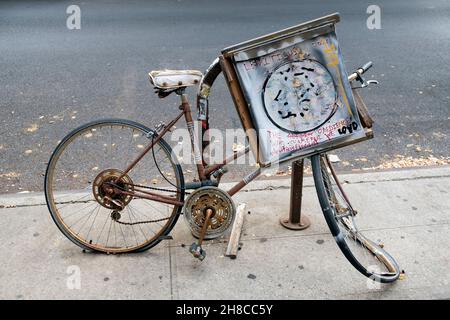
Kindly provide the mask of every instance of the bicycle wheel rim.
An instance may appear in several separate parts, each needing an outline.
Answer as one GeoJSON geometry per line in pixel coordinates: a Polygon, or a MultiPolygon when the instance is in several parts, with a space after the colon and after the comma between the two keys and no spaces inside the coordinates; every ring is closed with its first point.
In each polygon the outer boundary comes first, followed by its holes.
{"type": "MultiPolygon", "coordinates": [[[[56,148],[50,159],[47,169],[45,179],[45,193],[48,207],[54,221],[63,234],[73,242],[84,249],[99,251],[109,253],[120,253],[146,250],[160,242],[163,236],[169,233],[177,220],[181,210],[181,206],[173,205],[164,218],[163,222],[157,222],[158,226],[152,229],[152,236],[146,237],[146,230],[149,235],[151,231],[138,224],[125,231],[126,225],[109,222],[110,231],[114,228],[116,238],[111,237],[111,241],[115,240],[116,244],[108,245],[109,238],[106,242],[106,245],[98,244],[99,241],[90,241],[72,230],[59,211],[57,206],[58,200],[54,186],[56,167],[62,155],[66,149],[74,140],[92,130],[101,127],[115,126],[125,128],[132,129],[133,137],[137,131],[141,140],[149,142],[148,133],[152,131],[137,123],[130,121],[118,119],[107,119],[89,123],[74,130],[65,137],[56,148]],[[133,231],[136,243],[127,242],[127,236],[133,231]],[[120,241],[121,235],[123,240],[122,245],[116,245],[120,241]]],[[[161,152],[158,154],[164,154],[169,161],[173,172],[172,178],[178,189],[176,193],[176,199],[182,202],[184,198],[184,181],[180,166],[175,158],[171,157],[171,147],[161,139],[157,144],[161,152]]],[[[140,202],[132,203],[137,200],[133,198],[130,202],[127,213],[125,208],[121,218],[127,222],[134,222],[144,220],[139,216],[148,215],[145,211],[137,213],[136,207],[132,209],[131,205],[142,207],[145,203],[140,200],[140,202]]],[[[111,212],[111,210],[100,206],[97,213],[91,213],[92,219],[95,223],[95,217],[101,213],[111,212]]],[[[147,154],[146,158],[152,158],[151,154],[147,154]]],[[[86,198],[93,200],[90,195],[86,198]]],[[[101,217],[107,221],[108,217],[101,217]]],[[[134,158],[130,156],[129,162],[134,158]]],[[[105,230],[109,227],[106,225],[105,230]]],[[[98,237],[101,238],[102,234],[98,237]]]]}
{"type": "Polygon", "coordinates": [[[328,162],[326,156],[316,155],[311,158],[312,165],[315,184],[320,203],[327,223],[340,249],[349,262],[361,273],[372,280],[384,283],[392,282],[398,279],[400,272],[398,265],[391,255],[380,246],[363,235],[354,221],[356,214],[353,208],[343,190],[337,178],[332,170],[331,163],[328,162]],[[333,198],[340,197],[346,205],[347,212],[342,212],[342,207],[337,206],[333,198]]]}

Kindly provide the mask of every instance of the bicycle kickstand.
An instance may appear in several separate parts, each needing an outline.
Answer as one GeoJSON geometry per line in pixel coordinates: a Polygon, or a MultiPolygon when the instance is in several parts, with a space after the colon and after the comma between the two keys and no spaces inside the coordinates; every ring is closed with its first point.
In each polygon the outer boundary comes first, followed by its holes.
{"type": "Polygon", "coordinates": [[[206,234],[206,232],[209,226],[211,221],[211,217],[213,216],[213,211],[211,208],[207,208],[206,211],[206,215],[204,223],[197,243],[194,242],[190,247],[189,251],[193,256],[201,261],[203,261],[206,256],[206,251],[202,249],[201,245],[206,234]]]}

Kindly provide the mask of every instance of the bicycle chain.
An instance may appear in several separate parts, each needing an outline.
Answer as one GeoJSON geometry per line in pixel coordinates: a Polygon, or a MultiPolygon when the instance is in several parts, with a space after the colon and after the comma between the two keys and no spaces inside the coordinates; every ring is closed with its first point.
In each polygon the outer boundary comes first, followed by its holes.
{"type": "MultiPolygon", "coordinates": [[[[178,188],[178,190],[171,190],[162,188],[158,188],[154,187],[140,185],[134,184],[131,185],[134,187],[136,187],[146,189],[155,190],[165,192],[170,192],[174,193],[180,191],[185,191],[185,194],[190,194],[190,192],[186,192],[185,189],[178,188]]],[[[115,186],[119,188],[121,187],[115,186]]]]}
{"type": "Polygon", "coordinates": [[[123,225],[130,225],[145,224],[158,222],[166,220],[167,220],[171,217],[166,217],[168,218],[163,218],[151,220],[142,221],[134,222],[125,222],[117,220],[113,220],[116,222],[123,225]]]}
{"type": "MultiPolygon", "coordinates": [[[[166,217],[168,218],[164,218],[149,220],[133,222],[124,222],[119,220],[115,220],[113,219],[115,222],[124,225],[130,225],[145,224],[158,222],[170,219],[170,217],[166,217]]],[[[177,192],[177,191],[166,189],[153,187],[140,185],[133,184],[132,186],[135,187],[146,189],[156,190],[164,192],[177,192]]],[[[124,189],[116,185],[113,185],[116,187],[122,190],[124,190],[124,189]]]]}

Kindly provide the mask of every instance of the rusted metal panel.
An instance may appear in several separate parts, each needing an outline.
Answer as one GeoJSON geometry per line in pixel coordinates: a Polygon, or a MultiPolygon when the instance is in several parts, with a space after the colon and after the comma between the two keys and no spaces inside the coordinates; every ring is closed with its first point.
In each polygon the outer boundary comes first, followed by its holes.
{"type": "Polygon", "coordinates": [[[260,163],[259,159],[258,138],[255,130],[253,126],[253,121],[250,115],[250,112],[246,101],[242,92],[234,69],[231,64],[229,60],[222,56],[220,56],[219,59],[226,82],[230,91],[232,97],[243,127],[247,134],[249,140],[249,144],[253,154],[255,157],[257,162],[260,163]]]}
{"type": "MultiPolygon", "coordinates": [[[[278,43],[279,40],[283,40],[289,38],[298,34],[299,33],[305,33],[312,30],[317,28],[317,26],[322,26],[336,23],[340,21],[340,17],[338,13],[334,13],[329,15],[316,19],[294,26],[272,33],[259,37],[228,47],[222,50],[222,53],[225,57],[234,56],[245,51],[251,51],[252,49],[259,48],[263,45],[269,45],[274,43],[274,42],[278,43]]],[[[274,49],[280,48],[280,44],[274,44],[274,49]]]]}
{"type": "Polygon", "coordinates": [[[333,14],[227,48],[222,51],[221,65],[230,87],[231,92],[245,129],[251,128],[256,130],[258,141],[258,163],[263,166],[300,158],[360,141],[366,138],[365,132],[361,123],[344,66],[335,32],[335,23],[339,21],[339,14],[333,14]]]}
{"type": "Polygon", "coordinates": [[[374,122],[372,118],[369,113],[368,109],[360,94],[357,89],[352,90],[355,102],[361,122],[364,128],[372,128],[374,122]]]}

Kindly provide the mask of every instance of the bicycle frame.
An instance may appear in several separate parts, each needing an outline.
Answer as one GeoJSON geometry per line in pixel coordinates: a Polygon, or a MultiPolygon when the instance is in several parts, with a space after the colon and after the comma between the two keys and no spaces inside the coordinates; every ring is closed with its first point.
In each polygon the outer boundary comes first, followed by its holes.
{"type": "MultiPolygon", "coordinates": [[[[209,166],[205,165],[202,155],[205,145],[200,148],[194,132],[194,125],[191,112],[191,108],[186,95],[183,91],[181,94],[181,104],[178,108],[182,111],[175,118],[166,125],[160,133],[154,132],[148,133],[152,140],[144,149],[128,166],[116,180],[116,182],[120,180],[134,168],[139,162],[167,132],[171,130],[178,121],[184,116],[189,133],[192,152],[196,163],[197,173],[200,180],[200,183],[188,189],[195,189],[207,185],[211,185],[210,177],[215,172],[231,162],[248,153],[250,149],[247,147],[242,150],[234,151],[232,155],[223,159],[221,163],[209,166]]],[[[137,190],[137,192],[124,191],[118,188],[114,188],[114,192],[140,198],[176,205],[183,205],[184,203],[177,200],[172,197],[162,195],[149,191],[137,190]]],[[[259,168],[246,176],[232,187],[227,193],[231,196],[235,194],[251,181],[260,175],[261,169],[259,168]]]]}
{"type": "MultiPolygon", "coordinates": [[[[193,184],[187,189],[195,189],[205,186],[212,185],[210,178],[212,174],[223,167],[227,164],[239,158],[247,153],[251,150],[258,160],[258,144],[257,137],[252,135],[248,135],[250,146],[245,148],[244,150],[234,151],[232,155],[223,159],[221,163],[213,165],[207,166],[203,158],[203,151],[209,143],[209,138],[206,133],[209,128],[209,114],[208,105],[210,90],[215,80],[220,73],[224,72],[227,84],[237,109],[238,109],[241,123],[247,132],[253,128],[251,120],[247,110],[243,104],[243,96],[236,82],[236,76],[233,72],[232,68],[224,57],[222,56],[216,58],[206,71],[200,83],[197,98],[197,108],[199,111],[199,119],[202,125],[202,130],[201,135],[205,138],[201,146],[195,138],[194,127],[191,109],[187,96],[184,92],[181,92],[181,104],[179,108],[181,111],[176,118],[169,122],[160,133],[152,132],[152,141],[123,172],[123,173],[116,181],[122,179],[153,147],[167,132],[171,130],[178,121],[184,116],[189,133],[192,152],[196,163],[197,173],[201,183],[193,184]]],[[[149,191],[137,190],[138,193],[125,191],[115,188],[115,192],[134,196],[135,197],[177,205],[185,204],[171,197],[162,195],[149,191]]],[[[370,124],[366,130],[366,137],[347,143],[351,144],[372,138],[373,134],[371,128],[372,121],[368,117],[365,105],[357,93],[357,107],[359,115],[363,118],[364,122],[370,124]]],[[[261,169],[259,166],[257,169],[246,176],[237,183],[227,192],[231,196],[237,193],[249,183],[261,174],[261,169]]],[[[363,69],[358,69],[358,71],[349,75],[348,80],[352,82],[363,69]]],[[[317,152],[313,151],[303,157],[310,156],[317,152]]],[[[326,153],[326,149],[321,151],[326,153]]]]}

